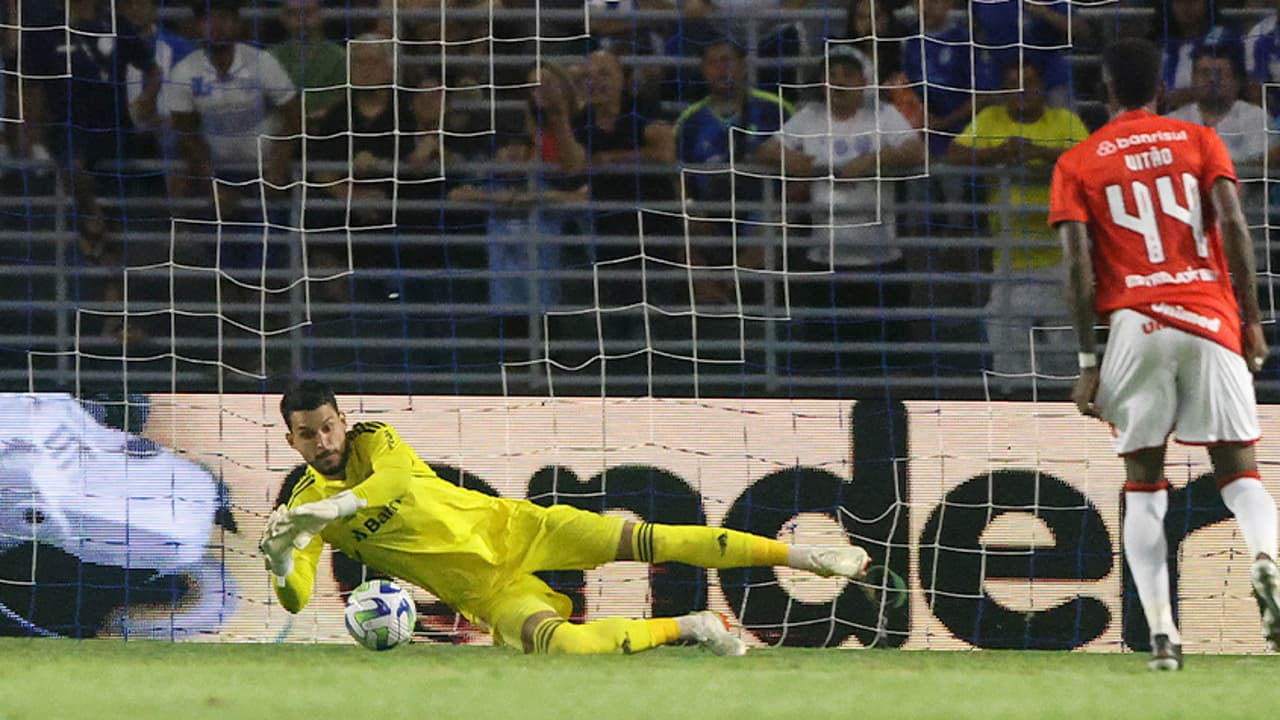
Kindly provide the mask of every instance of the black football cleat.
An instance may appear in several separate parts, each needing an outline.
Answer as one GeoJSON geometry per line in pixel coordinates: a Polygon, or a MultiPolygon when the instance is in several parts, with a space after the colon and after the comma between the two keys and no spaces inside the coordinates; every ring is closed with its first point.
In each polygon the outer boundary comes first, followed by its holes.
{"type": "Polygon", "coordinates": [[[1152,656],[1148,663],[1148,669],[1155,671],[1174,671],[1183,669],[1182,645],[1172,643],[1168,635],[1162,633],[1154,636],[1152,642],[1152,656]]]}

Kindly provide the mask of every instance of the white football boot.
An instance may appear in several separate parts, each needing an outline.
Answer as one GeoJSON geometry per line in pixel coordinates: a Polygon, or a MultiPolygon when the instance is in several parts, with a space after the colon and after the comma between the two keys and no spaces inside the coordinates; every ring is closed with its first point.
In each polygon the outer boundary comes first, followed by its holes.
{"type": "Polygon", "coordinates": [[[746,654],[748,647],[742,639],[731,631],[727,622],[722,614],[712,611],[701,611],[690,615],[692,638],[701,646],[720,656],[741,656],[746,654]]]}
{"type": "Polygon", "coordinates": [[[810,557],[811,572],[822,577],[840,576],[852,579],[861,578],[865,573],[870,561],[870,556],[863,548],[853,545],[839,547],[815,547],[810,557]]]}
{"type": "Polygon", "coordinates": [[[1280,570],[1271,558],[1261,557],[1252,562],[1250,574],[1251,585],[1261,613],[1264,636],[1267,640],[1269,649],[1274,652],[1280,651],[1280,570]]]}

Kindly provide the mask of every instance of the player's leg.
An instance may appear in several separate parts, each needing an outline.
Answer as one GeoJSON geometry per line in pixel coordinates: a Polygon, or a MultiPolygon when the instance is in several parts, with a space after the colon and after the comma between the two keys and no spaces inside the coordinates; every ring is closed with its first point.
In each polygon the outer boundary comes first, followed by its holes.
{"type": "Polygon", "coordinates": [[[723,618],[717,613],[706,611],[674,618],[632,619],[620,618],[606,618],[579,624],[567,620],[554,613],[545,611],[529,616],[522,625],[521,638],[526,653],[551,654],[631,654],[682,641],[693,641],[721,656],[739,656],[745,654],[747,649],[745,642],[730,630],[723,618]]]}
{"type": "Polygon", "coordinates": [[[1235,516],[1251,557],[1251,582],[1262,616],[1265,636],[1273,650],[1280,648],[1280,575],[1275,562],[1277,547],[1277,509],[1274,499],[1261,483],[1253,443],[1260,436],[1252,377],[1241,355],[1208,340],[1194,338],[1199,351],[1180,369],[1179,384],[1186,396],[1181,398],[1176,434],[1180,441],[1209,444],[1209,454],[1223,501],[1235,516]]]}
{"type": "Polygon", "coordinates": [[[1232,443],[1211,447],[1209,451],[1219,489],[1225,504],[1235,516],[1252,558],[1250,574],[1252,588],[1261,615],[1264,635],[1271,651],[1280,651],[1280,572],[1275,561],[1277,542],[1277,508],[1274,499],[1261,483],[1253,445],[1232,443]]]}
{"type": "Polygon", "coordinates": [[[862,577],[869,562],[869,555],[861,547],[790,545],[773,539],[734,530],[692,525],[667,525],[631,521],[565,506],[539,507],[522,507],[517,533],[527,549],[519,570],[530,573],[545,570],[589,569],[614,560],[636,560],[653,563],[675,561],[708,568],[784,566],[807,570],[823,576],[862,577]]]}
{"type": "Polygon", "coordinates": [[[1225,443],[1209,447],[1209,452],[1218,488],[1226,505],[1236,517],[1252,560],[1265,560],[1274,565],[1277,547],[1277,507],[1274,499],[1262,484],[1252,443],[1225,443]]]}
{"type": "Polygon", "coordinates": [[[1167,543],[1163,523],[1168,504],[1167,485],[1163,471],[1166,439],[1177,411],[1177,364],[1184,334],[1133,311],[1122,310],[1112,313],[1110,337],[1103,360],[1097,404],[1104,418],[1114,426],[1113,447],[1124,460],[1126,473],[1123,548],[1151,632],[1153,653],[1149,666],[1154,669],[1177,669],[1181,667],[1180,634],[1173,620],[1167,561],[1167,543]]]}
{"type": "Polygon", "coordinates": [[[1134,451],[1124,457],[1126,472],[1123,544],[1125,557],[1135,583],[1152,638],[1153,654],[1149,666],[1153,669],[1181,669],[1181,636],[1174,622],[1167,558],[1168,546],[1163,524],[1168,504],[1167,482],[1163,476],[1165,446],[1134,451]]]}
{"type": "Polygon", "coordinates": [[[499,591],[492,601],[484,604],[480,614],[490,626],[499,642],[520,647],[526,653],[553,654],[630,654],[685,640],[692,640],[721,655],[742,655],[747,648],[716,613],[705,612],[674,618],[637,619],[607,618],[575,624],[567,619],[572,604],[567,597],[553,590],[537,577],[528,575],[519,578],[499,591]]]}
{"type": "Polygon", "coordinates": [[[629,521],[623,526],[616,559],[658,563],[675,561],[706,568],[723,568],[765,566],[782,566],[806,570],[824,576],[862,577],[869,562],[869,556],[863,548],[854,545],[830,546],[791,545],[769,538],[731,529],[692,525],[666,525],[654,523],[629,521]]]}

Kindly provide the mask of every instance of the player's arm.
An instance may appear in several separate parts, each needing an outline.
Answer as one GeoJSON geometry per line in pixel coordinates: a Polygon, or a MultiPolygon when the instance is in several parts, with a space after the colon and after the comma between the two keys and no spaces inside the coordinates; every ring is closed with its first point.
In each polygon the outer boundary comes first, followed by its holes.
{"type": "Polygon", "coordinates": [[[1077,221],[1063,221],[1056,226],[1063,249],[1067,276],[1065,286],[1068,308],[1081,353],[1096,354],[1095,313],[1094,309],[1095,299],[1094,277],[1089,234],[1085,224],[1077,221]]]}
{"type": "Polygon", "coordinates": [[[314,585],[316,571],[324,543],[320,535],[315,535],[303,549],[289,548],[293,559],[292,568],[285,577],[277,576],[274,585],[277,598],[282,606],[291,613],[298,613],[308,604],[314,585]]]}
{"type": "Polygon", "coordinates": [[[158,114],[157,100],[161,87],[163,76],[161,69],[156,63],[149,43],[142,40],[135,29],[131,28],[119,36],[120,50],[127,63],[140,71],[143,77],[143,85],[141,93],[130,103],[133,116],[140,124],[148,125],[154,121],[158,114]]]}
{"type": "Polygon", "coordinates": [[[1242,351],[1251,371],[1256,371],[1261,368],[1269,353],[1261,325],[1261,312],[1257,298],[1255,254],[1251,236],[1240,204],[1235,181],[1224,176],[1214,180],[1210,193],[1215,212],[1221,229],[1226,257],[1243,322],[1242,351]]]}
{"type": "Polygon", "coordinates": [[[185,175],[180,171],[171,175],[171,187],[175,195],[184,196],[192,193],[192,187],[204,187],[193,183],[207,183],[212,176],[211,150],[201,128],[201,119],[198,113],[193,111],[180,111],[171,113],[171,122],[176,135],[179,152],[186,165],[185,175]]]}
{"type": "MultiPolygon", "coordinates": [[[[369,458],[372,469],[370,476],[352,488],[328,497],[305,503],[291,502],[289,507],[276,522],[269,521],[263,548],[270,558],[277,554],[268,551],[279,548],[281,543],[289,542],[296,549],[306,549],[330,522],[353,515],[367,506],[386,506],[406,492],[411,480],[414,455],[389,426],[381,425],[370,431],[356,433],[347,441],[369,458]]],[[[277,575],[288,575],[288,560],[280,557],[280,567],[274,568],[277,575]]]]}
{"type": "Polygon", "coordinates": [[[412,478],[412,470],[415,457],[411,449],[401,439],[394,429],[386,424],[374,432],[356,436],[354,440],[365,444],[373,471],[370,476],[351,490],[354,496],[368,506],[386,506],[406,493],[412,478]]]}
{"type": "Polygon", "coordinates": [[[1072,398],[1083,415],[1100,418],[1100,413],[1094,403],[1100,382],[1100,375],[1096,353],[1097,341],[1094,327],[1095,317],[1094,305],[1096,296],[1090,238],[1085,223],[1075,220],[1066,220],[1055,225],[1064,250],[1064,262],[1066,271],[1065,288],[1068,309],[1080,349],[1080,375],[1072,392],[1072,398]]]}

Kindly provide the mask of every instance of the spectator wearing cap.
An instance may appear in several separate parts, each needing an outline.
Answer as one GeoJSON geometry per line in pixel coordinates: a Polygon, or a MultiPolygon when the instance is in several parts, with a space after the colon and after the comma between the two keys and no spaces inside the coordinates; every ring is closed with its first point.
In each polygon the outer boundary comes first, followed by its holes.
{"type": "MultiPolygon", "coordinates": [[[[678,158],[683,167],[706,164],[731,165],[728,169],[710,168],[705,171],[684,172],[683,183],[690,213],[704,222],[695,223],[694,234],[727,237],[734,233],[733,221],[749,220],[759,213],[748,206],[764,200],[765,180],[738,172],[740,167],[753,161],[757,150],[793,114],[793,107],[777,95],[748,86],[744,49],[727,38],[720,38],[704,47],[700,69],[707,82],[708,95],[690,106],[677,119],[675,134],[678,158]],[[716,208],[708,203],[732,204],[732,209],[716,208]]],[[[688,260],[696,265],[708,264],[725,265],[737,263],[733,249],[725,242],[693,243],[688,260]]],[[[706,284],[710,300],[728,300],[727,288],[713,284],[706,284]]],[[[758,249],[746,250],[749,263],[759,263],[764,257],[758,249]]],[[[750,226],[738,225],[738,236],[750,233],[750,226]]]]}
{"type": "Polygon", "coordinates": [[[1164,60],[1163,65],[1164,103],[1166,108],[1178,108],[1195,99],[1192,72],[1195,56],[1201,47],[1230,47],[1241,43],[1240,34],[1222,19],[1222,0],[1166,0],[1155,4],[1155,13],[1151,31],[1151,39],[1162,51],[1164,60]]]}
{"type": "MultiPolygon", "coordinates": [[[[787,193],[794,200],[811,200],[813,232],[801,257],[795,258],[788,267],[803,271],[837,271],[835,276],[817,276],[797,289],[797,301],[807,306],[833,309],[899,307],[906,304],[909,289],[891,275],[904,269],[903,252],[896,244],[896,217],[881,199],[892,196],[892,190],[880,184],[881,179],[909,176],[923,165],[925,152],[923,137],[891,104],[876,102],[873,78],[855,50],[847,45],[832,45],[826,60],[827,87],[823,99],[806,104],[784,124],[780,134],[766,141],[757,154],[768,167],[781,167],[789,185],[800,187],[801,193],[787,193]],[[846,281],[841,274],[851,272],[872,278],[846,281]]],[[[805,335],[814,342],[891,341],[901,336],[894,330],[902,325],[864,317],[851,320],[834,318],[828,324],[807,326],[805,335]]],[[[870,355],[843,355],[845,363],[874,361],[870,355]]]]}
{"type": "Polygon", "coordinates": [[[342,46],[326,38],[323,29],[324,20],[319,0],[287,0],[281,7],[279,19],[289,37],[286,41],[271,48],[269,52],[279,63],[303,95],[302,102],[303,110],[308,118],[317,118],[336,102],[345,96],[344,87],[347,83],[346,54],[342,46]]]}
{"type": "Polygon", "coordinates": [[[947,154],[949,162],[1007,169],[985,176],[998,179],[992,202],[1002,209],[989,218],[989,231],[999,242],[993,260],[995,275],[986,312],[985,332],[993,350],[992,367],[997,373],[1026,373],[1033,370],[1031,336],[1033,326],[1064,326],[1064,332],[1036,332],[1036,372],[1071,375],[1076,364],[1069,351],[1074,346],[1058,280],[1061,253],[1044,209],[1048,205],[1050,173],[1059,155],[1090,134],[1080,117],[1070,110],[1047,106],[1044,84],[1036,64],[1013,61],[1006,65],[1002,74],[1003,103],[985,107],[954,141],[947,154]]]}
{"type": "Polygon", "coordinates": [[[868,75],[875,78],[881,89],[881,95],[892,104],[913,127],[920,128],[924,123],[924,108],[919,96],[911,89],[909,80],[903,70],[903,42],[911,33],[895,15],[888,3],[881,0],[850,0],[847,13],[847,21],[843,37],[847,45],[853,49],[868,75]]]}

